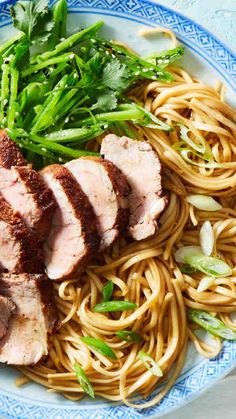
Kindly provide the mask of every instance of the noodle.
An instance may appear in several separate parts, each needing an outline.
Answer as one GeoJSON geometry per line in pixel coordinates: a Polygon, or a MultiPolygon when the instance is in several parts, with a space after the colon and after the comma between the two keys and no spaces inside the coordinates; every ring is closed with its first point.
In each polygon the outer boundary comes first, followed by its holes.
{"type": "MultiPolygon", "coordinates": [[[[159,221],[159,228],[155,236],[140,242],[129,243],[121,236],[110,249],[100,255],[96,265],[91,265],[81,277],[55,284],[56,301],[62,327],[53,337],[48,358],[34,367],[19,368],[27,378],[47,387],[49,391],[62,393],[71,400],[79,400],[84,394],[76,378],[74,364],[81,365],[92,384],[96,395],[112,401],[121,401],[132,407],[140,407],[132,398],[138,393],[147,398],[154,390],[154,396],[143,404],[141,408],[152,406],[163,398],[178,377],[184,363],[187,344],[190,339],[200,355],[209,358],[214,357],[220,352],[222,345],[220,338],[214,338],[211,346],[196,334],[196,326],[189,325],[186,318],[186,308],[191,307],[213,313],[236,331],[236,325],[230,315],[236,311],[236,184],[236,130],[235,111],[224,102],[225,87],[218,82],[215,89],[198,80],[183,69],[176,67],[169,67],[176,80],[168,84],[157,81],[135,87],[130,93],[130,97],[174,127],[176,123],[184,124],[194,135],[203,137],[210,146],[215,161],[221,164],[219,168],[206,168],[184,161],[178,149],[172,147],[179,140],[177,131],[168,132],[132,125],[138,140],[148,141],[157,152],[163,165],[163,186],[169,197],[169,204],[159,221]],[[213,254],[218,256],[233,268],[233,277],[219,278],[205,291],[198,291],[198,286],[203,274],[196,273],[191,275],[182,274],[173,257],[176,249],[184,245],[199,245],[199,233],[204,220],[209,220],[213,228],[215,240],[213,254]],[[133,301],[137,306],[135,310],[108,314],[93,312],[92,307],[101,301],[101,291],[108,280],[115,285],[113,297],[133,301]],[[217,197],[223,208],[212,212],[206,212],[195,208],[187,202],[186,195],[195,193],[217,197]],[[87,346],[79,337],[88,336],[101,339],[111,347],[118,359],[112,360],[87,346]],[[152,375],[137,355],[141,349],[157,361],[163,373],[163,378],[152,375]],[[119,339],[114,333],[127,328],[142,335],[143,341],[139,343],[131,343],[119,339]],[[155,390],[159,383],[164,384],[159,391],[155,390]]],[[[140,31],[143,36],[158,32],[166,32],[176,46],[176,38],[172,32],[163,28],[140,31]]],[[[98,149],[101,139],[97,139],[94,149],[98,149]]],[[[28,379],[22,378],[17,383],[22,385],[28,379]]],[[[199,162],[199,157],[195,155],[195,162],[199,162]]]]}

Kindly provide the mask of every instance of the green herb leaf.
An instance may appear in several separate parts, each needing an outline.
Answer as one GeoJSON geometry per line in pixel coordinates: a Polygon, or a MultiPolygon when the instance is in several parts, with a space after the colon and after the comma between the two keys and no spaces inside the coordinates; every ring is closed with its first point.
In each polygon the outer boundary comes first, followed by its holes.
{"type": "Polygon", "coordinates": [[[108,92],[110,93],[106,93],[98,97],[97,104],[97,106],[100,110],[105,111],[109,111],[114,110],[117,106],[118,101],[114,93],[112,92],[108,92]]]}
{"type": "Polygon", "coordinates": [[[199,310],[188,309],[187,312],[188,318],[192,321],[196,323],[204,329],[213,335],[227,340],[236,340],[236,332],[227,326],[219,319],[213,316],[206,312],[199,310]]]}
{"type": "Polygon", "coordinates": [[[207,275],[215,277],[224,277],[232,275],[232,270],[229,265],[225,262],[217,258],[213,257],[205,256],[202,251],[200,247],[196,246],[186,246],[177,250],[175,254],[175,260],[179,263],[181,263],[189,265],[196,270],[202,272],[207,275]]]}
{"type": "Polygon", "coordinates": [[[93,388],[91,383],[84,371],[78,364],[75,364],[74,366],[76,374],[77,379],[80,384],[80,385],[84,392],[88,394],[91,398],[93,398],[95,397],[93,388]]]}
{"type": "Polygon", "coordinates": [[[134,309],[137,307],[136,304],[128,301],[108,301],[98,304],[96,304],[93,309],[94,312],[101,312],[99,313],[108,312],[112,312],[130,310],[134,309]]]}
{"type": "Polygon", "coordinates": [[[117,359],[116,355],[110,347],[109,345],[108,345],[104,342],[102,340],[91,337],[81,337],[80,339],[87,345],[91,348],[95,350],[101,354],[112,359],[117,359]]]}
{"type": "Polygon", "coordinates": [[[13,23],[16,28],[26,34],[31,44],[45,42],[49,37],[54,24],[52,19],[51,12],[48,8],[48,0],[35,0],[31,1],[18,1],[11,9],[11,14],[13,19],[13,23]]]}
{"type": "Polygon", "coordinates": [[[117,91],[126,89],[129,85],[130,73],[126,66],[122,64],[121,63],[118,59],[114,59],[112,60],[106,64],[103,70],[102,80],[105,86],[106,86],[112,90],[117,91]]]}
{"type": "Polygon", "coordinates": [[[110,300],[113,292],[114,286],[113,282],[112,281],[108,281],[106,285],[104,286],[102,291],[103,297],[104,302],[106,302],[110,300]]]}
{"type": "Polygon", "coordinates": [[[116,336],[123,340],[127,342],[133,342],[137,343],[142,341],[142,337],[137,333],[133,331],[125,330],[120,331],[116,332],[116,336]]]}
{"type": "Polygon", "coordinates": [[[162,377],[163,375],[163,373],[157,362],[149,355],[143,351],[139,351],[139,353],[138,354],[140,359],[148,370],[154,375],[158,377],[162,377]]]}

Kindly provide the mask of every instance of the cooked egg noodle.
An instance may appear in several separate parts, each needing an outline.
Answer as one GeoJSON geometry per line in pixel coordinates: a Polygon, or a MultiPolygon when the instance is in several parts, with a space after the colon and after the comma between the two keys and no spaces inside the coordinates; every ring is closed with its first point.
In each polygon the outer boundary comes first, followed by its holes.
{"type": "MultiPolygon", "coordinates": [[[[151,406],[159,402],[169,390],[181,372],[185,359],[187,342],[191,340],[198,353],[207,358],[215,357],[221,350],[223,343],[218,337],[206,342],[204,335],[199,335],[199,327],[186,321],[186,311],[188,307],[207,311],[221,319],[228,326],[236,330],[232,315],[236,310],[236,158],[236,134],[235,111],[224,102],[224,86],[220,83],[214,88],[197,79],[180,67],[169,67],[176,80],[168,84],[156,81],[136,87],[130,93],[131,98],[145,107],[174,128],[173,132],[164,132],[150,128],[132,125],[138,140],[148,141],[157,152],[163,165],[163,186],[170,202],[159,221],[159,228],[155,236],[140,242],[127,243],[123,236],[108,250],[99,256],[98,265],[90,266],[82,276],[55,285],[56,300],[62,327],[52,338],[48,357],[35,367],[19,368],[25,376],[55,392],[61,393],[72,400],[80,400],[84,394],[76,378],[74,367],[75,362],[81,366],[92,384],[96,395],[112,401],[122,401],[130,407],[140,407],[137,398],[138,394],[149,398],[142,404],[142,408],[151,406]],[[200,272],[189,275],[182,273],[173,256],[176,249],[184,245],[199,245],[199,232],[205,220],[210,220],[214,233],[214,243],[213,256],[218,256],[234,269],[231,277],[217,279],[204,291],[196,290],[203,276],[200,272]],[[209,144],[214,162],[220,163],[220,168],[205,168],[184,161],[179,149],[172,146],[179,142],[179,123],[189,128],[191,139],[202,137],[209,144]],[[137,307],[130,311],[111,313],[93,313],[93,306],[102,301],[102,290],[107,281],[112,281],[114,285],[113,299],[124,299],[136,303],[137,307]],[[207,212],[195,208],[185,200],[188,194],[206,194],[218,199],[222,206],[221,210],[207,212]],[[116,354],[117,360],[110,359],[92,349],[79,339],[82,335],[100,339],[107,343],[116,354]],[[144,365],[137,354],[141,349],[157,361],[164,377],[154,376],[144,365]],[[124,342],[114,334],[124,329],[136,332],[142,336],[142,342],[124,342]]],[[[98,139],[90,145],[97,151],[102,138],[98,139]]],[[[199,156],[192,155],[193,162],[203,161],[199,156]]],[[[23,384],[24,380],[17,383],[23,384]]]]}

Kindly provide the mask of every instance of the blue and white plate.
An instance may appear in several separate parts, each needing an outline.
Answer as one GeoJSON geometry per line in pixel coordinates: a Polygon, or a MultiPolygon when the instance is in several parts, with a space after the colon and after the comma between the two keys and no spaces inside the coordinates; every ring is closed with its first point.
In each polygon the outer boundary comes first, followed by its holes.
{"type": "MultiPolygon", "coordinates": [[[[104,20],[106,24],[103,30],[103,35],[113,39],[118,39],[127,43],[142,54],[153,50],[169,48],[170,40],[144,40],[138,36],[138,30],[142,27],[164,26],[174,30],[180,41],[187,47],[183,65],[194,74],[209,83],[221,79],[227,85],[228,99],[233,105],[236,88],[236,57],[230,50],[205,29],[189,19],[167,8],[146,0],[68,0],[70,29],[86,26],[100,19],[104,20]]],[[[228,373],[236,366],[236,342],[224,342],[223,350],[217,358],[210,360],[205,360],[197,355],[193,347],[189,346],[188,354],[184,370],[171,390],[159,405],[146,410],[135,410],[119,404],[112,404],[99,399],[92,401],[85,399],[79,402],[71,402],[56,394],[50,394],[42,387],[35,384],[28,384],[20,388],[15,388],[14,381],[19,374],[16,370],[4,366],[0,366],[0,416],[8,418],[27,419],[67,419],[80,418],[101,419],[105,418],[114,419],[142,418],[146,416],[150,418],[157,418],[168,412],[181,406],[198,396],[214,383],[228,373]]],[[[10,37],[13,32],[9,10],[12,0],[0,2],[0,43],[10,37]]]]}

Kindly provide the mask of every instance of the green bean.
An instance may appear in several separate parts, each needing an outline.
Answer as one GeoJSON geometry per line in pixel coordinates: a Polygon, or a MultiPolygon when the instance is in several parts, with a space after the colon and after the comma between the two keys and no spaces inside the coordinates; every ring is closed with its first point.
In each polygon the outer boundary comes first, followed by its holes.
{"type": "Polygon", "coordinates": [[[31,61],[31,63],[39,62],[48,60],[68,50],[70,50],[80,42],[86,38],[88,36],[93,36],[100,28],[103,24],[103,21],[99,21],[94,24],[90,26],[79,32],[72,35],[68,38],[62,41],[58,44],[56,46],[54,50],[52,51],[48,51],[42,54],[35,57],[31,61]]]}
{"type": "Polygon", "coordinates": [[[85,142],[90,140],[95,137],[96,137],[104,132],[104,131],[99,125],[95,125],[87,128],[75,128],[56,131],[52,132],[49,134],[45,135],[45,139],[59,143],[76,142],[85,142]]]}
{"type": "Polygon", "coordinates": [[[52,50],[56,45],[57,45],[61,38],[67,37],[66,36],[66,31],[67,11],[67,4],[66,0],[58,0],[60,1],[56,2],[52,8],[52,13],[53,17],[54,25],[50,39],[50,46],[52,50]]]}
{"type": "Polygon", "coordinates": [[[26,69],[21,72],[21,76],[24,78],[45,68],[48,67],[58,64],[62,63],[66,63],[71,60],[74,59],[74,53],[72,52],[68,52],[62,55],[50,58],[48,60],[37,63],[38,64],[28,66],[26,69]]]}
{"type": "Polygon", "coordinates": [[[17,97],[18,91],[19,71],[16,69],[18,68],[12,68],[11,73],[10,95],[9,103],[8,120],[7,124],[8,128],[13,128],[15,121],[16,112],[15,108],[15,104],[17,97]]]}

